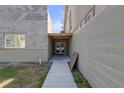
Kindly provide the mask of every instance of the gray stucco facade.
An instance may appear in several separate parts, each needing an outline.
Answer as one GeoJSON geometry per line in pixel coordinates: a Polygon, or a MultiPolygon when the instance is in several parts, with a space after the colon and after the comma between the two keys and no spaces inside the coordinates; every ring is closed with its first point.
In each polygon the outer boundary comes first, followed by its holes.
{"type": "Polygon", "coordinates": [[[48,58],[48,40],[47,23],[47,6],[45,5],[38,6],[32,5],[34,6],[22,5],[16,5],[10,6],[6,5],[4,6],[0,6],[0,62],[20,62],[35,62],[40,60],[41,58],[41,61],[46,62],[48,58]],[[25,36],[25,48],[5,48],[5,35],[7,34],[24,34],[25,36]]]}

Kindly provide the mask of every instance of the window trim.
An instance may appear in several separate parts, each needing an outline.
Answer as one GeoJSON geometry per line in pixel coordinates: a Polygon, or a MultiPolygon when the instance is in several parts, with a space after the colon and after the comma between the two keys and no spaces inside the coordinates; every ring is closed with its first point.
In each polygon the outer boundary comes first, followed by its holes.
{"type": "MultiPolygon", "coordinates": [[[[14,48],[15,49],[16,48],[20,49],[18,48],[22,49],[26,47],[25,46],[23,47],[17,47],[17,39],[16,41],[17,35],[24,35],[25,38],[25,34],[5,34],[5,45],[4,43],[5,46],[3,47],[11,49],[14,48]],[[7,42],[6,41],[7,39],[7,35],[14,35],[14,40],[15,44],[14,47],[7,47],[7,42]]],[[[25,42],[25,44],[26,44],[26,43],[25,42]]]]}

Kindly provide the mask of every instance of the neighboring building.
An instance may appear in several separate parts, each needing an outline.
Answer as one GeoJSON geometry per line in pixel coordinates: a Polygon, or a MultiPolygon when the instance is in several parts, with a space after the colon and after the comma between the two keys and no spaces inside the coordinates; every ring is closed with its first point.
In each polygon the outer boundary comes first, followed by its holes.
{"type": "Polygon", "coordinates": [[[84,5],[80,6],[74,5],[69,5],[65,7],[65,14],[64,27],[65,33],[73,33],[73,35],[70,41],[69,53],[71,56],[73,52],[78,52],[79,54],[78,65],[79,69],[86,79],[88,80],[92,87],[124,87],[124,37],[124,23],[123,19],[124,15],[124,6],[103,6],[95,5],[97,6],[89,5],[84,5]]]}
{"type": "Polygon", "coordinates": [[[36,5],[22,5],[4,5],[0,6],[0,62],[37,62],[40,60],[44,62],[47,62],[48,60],[48,41],[47,22],[47,6],[45,5],[40,5],[42,6],[36,5]]]}
{"type": "MultiPolygon", "coordinates": [[[[48,36],[48,59],[50,59],[52,57],[53,53],[53,46],[54,48],[53,44],[53,40],[51,40],[48,36]]],[[[54,28],[53,23],[49,14],[48,12],[48,34],[51,33],[55,33],[55,32],[54,28]]]]}
{"type": "Polygon", "coordinates": [[[55,33],[55,32],[54,28],[53,23],[49,14],[48,12],[48,33],[55,33]]]}

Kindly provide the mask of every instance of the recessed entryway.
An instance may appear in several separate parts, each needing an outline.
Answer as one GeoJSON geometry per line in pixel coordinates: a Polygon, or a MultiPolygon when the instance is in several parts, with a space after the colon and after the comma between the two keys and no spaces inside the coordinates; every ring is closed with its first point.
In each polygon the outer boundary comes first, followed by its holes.
{"type": "Polygon", "coordinates": [[[69,43],[72,36],[72,33],[50,33],[48,34],[49,38],[52,42],[49,46],[50,47],[50,51],[53,51],[48,53],[52,53],[49,55],[51,55],[51,59],[54,55],[69,55],[69,43]]]}

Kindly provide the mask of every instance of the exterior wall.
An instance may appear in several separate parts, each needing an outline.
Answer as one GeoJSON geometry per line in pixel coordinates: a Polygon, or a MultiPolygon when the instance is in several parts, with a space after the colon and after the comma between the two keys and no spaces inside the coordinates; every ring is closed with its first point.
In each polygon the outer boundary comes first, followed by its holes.
{"type": "MultiPolygon", "coordinates": [[[[94,7],[94,5],[76,5],[78,6],[74,5],[69,5],[65,6],[65,12],[66,10],[65,15],[65,21],[64,26],[65,32],[72,32],[74,29],[86,15],[90,10],[90,9],[94,7]],[[70,24],[69,20],[70,20],[69,16],[70,18],[70,13],[71,15],[71,21],[72,29],[70,30],[69,28],[70,24]]],[[[97,14],[103,9],[104,9],[105,6],[103,5],[96,5],[95,8],[95,13],[97,14]]],[[[83,25],[85,25],[84,23],[83,25]]]]}
{"type": "Polygon", "coordinates": [[[74,34],[71,41],[70,50],[71,55],[73,51],[75,51],[79,53],[78,66],[81,72],[89,82],[90,83],[92,87],[124,87],[124,68],[124,28],[123,24],[124,24],[123,18],[124,14],[124,6],[106,6],[106,7],[102,12],[97,15],[83,27],[76,33],[74,33],[74,34]]]}
{"type": "Polygon", "coordinates": [[[48,57],[47,52],[45,49],[1,49],[0,52],[0,62],[39,62],[40,58],[42,62],[47,62],[47,55],[48,57]]]}
{"type": "Polygon", "coordinates": [[[48,13],[48,33],[54,33],[54,31],[55,33],[54,28],[50,15],[48,13]]]}
{"type": "Polygon", "coordinates": [[[48,58],[48,42],[47,25],[47,6],[26,6],[28,5],[22,6],[12,6],[6,5],[8,6],[0,6],[0,62],[8,62],[12,61],[14,62],[31,61],[39,61],[40,58],[41,60],[46,62],[48,58]],[[6,49],[5,46],[5,34],[25,34],[25,39],[26,37],[25,44],[25,49],[19,49],[15,48],[11,49],[6,49]]]}
{"type": "Polygon", "coordinates": [[[51,38],[48,38],[48,58],[49,60],[52,56],[54,51],[54,44],[53,46],[54,42],[51,38]]]}
{"type": "MultiPolygon", "coordinates": [[[[52,57],[53,53],[53,40],[49,38],[48,39],[48,59],[50,59],[52,57]]],[[[48,13],[48,33],[55,33],[54,28],[50,15],[48,13]]]]}

